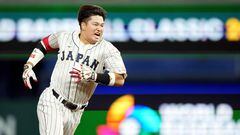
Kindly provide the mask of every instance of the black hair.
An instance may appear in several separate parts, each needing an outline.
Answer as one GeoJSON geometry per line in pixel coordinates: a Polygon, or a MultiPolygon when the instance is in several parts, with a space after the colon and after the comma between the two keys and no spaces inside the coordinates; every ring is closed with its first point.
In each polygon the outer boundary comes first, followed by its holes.
{"type": "Polygon", "coordinates": [[[81,22],[85,22],[89,17],[96,15],[102,16],[103,18],[103,20],[105,20],[107,12],[101,7],[96,5],[84,5],[80,7],[78,14],[78,22],[80,26],[81,24],[81,22]]]}

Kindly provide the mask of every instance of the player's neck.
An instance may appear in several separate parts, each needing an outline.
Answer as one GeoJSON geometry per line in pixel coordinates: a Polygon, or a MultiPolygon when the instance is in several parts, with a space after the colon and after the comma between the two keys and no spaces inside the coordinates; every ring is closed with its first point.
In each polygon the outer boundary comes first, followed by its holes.
{"type": "Polygon", "coordinates": [[[85,45],[91,44],[84,38],[84,35],[79,33],[78,38],[79,36],[80,42],[81,43],[85,45]]]}
{"type": "Polygon", "coordinates": [[[85,45],[93,45],[95,43],[91,43],[86,39],[88,38],[85,38],[84,34],[79,34],[79,38],[81,43],[85,45]]]}

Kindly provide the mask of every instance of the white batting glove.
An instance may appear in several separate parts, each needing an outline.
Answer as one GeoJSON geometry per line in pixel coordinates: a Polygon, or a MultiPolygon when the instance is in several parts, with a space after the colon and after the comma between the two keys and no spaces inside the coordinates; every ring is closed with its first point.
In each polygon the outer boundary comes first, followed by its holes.
{"type": "Polygon", "coordinates": [[[24,70],[22,76],[24,83],[24,84],[27,88],[32,89],[32,86],[30,82],[30,78],[33,78],[34,81],[37,82],[37,79],[35,74],[33,70],[32,71],[32,66],[29,64],[25,64],[24,66],[24,70]]]}
{"type": "Polygon", "coordinates": [[[71,77],[75,78],[75,82],[77,83],[83,81],[96,81],[97,77],[97,73],[92,69],[88,66],[84,65],[81,64],[80,67],[80,69],[78,69],[74,67],[72,71],[68,72],[71,74],[71,77]]]}

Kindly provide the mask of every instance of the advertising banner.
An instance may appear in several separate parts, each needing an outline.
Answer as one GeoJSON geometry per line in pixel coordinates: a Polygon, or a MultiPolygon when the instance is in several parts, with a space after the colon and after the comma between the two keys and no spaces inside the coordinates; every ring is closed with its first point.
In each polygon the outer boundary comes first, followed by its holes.
{"type": "MultiPolygon", "coordinates": [[[[105,24],[104,38],[114,43],[118,48],[124,52],[164,52],[219,52],[232,53],[239,52],[240,48],[240,39],[239,35],[240,31],[240,12],[236,11],[230,7],[225,12],[226,8],[222,7],[215,11],[210,8],[205,12],[192,9],[187,11],[177,8],[170,10],[163,10],[153,7],[154,11],[148,11],[145,9],[151,9],[147,6],[140,9],[135,7],[130,10],[124,11],[124,5],[122,10],[116,11],[110,8],[105,24]]],[[[77,11],[68,10],[58,11],[36,11],[32,8],[27,8],[28,10],[19,12],[9,11],[5,12],[1,9],[0,16],[0,45],[4,48],[0,51],[9,50],[7,51],[15,52],[11,48],[17,47],[24,52],[24,48],[31,48],[34,42],[36,42],[43,37],[55,32],[79,30],[79,26],[77,20],[77,11]]],[[[120,5],[117,9],[121,9],[120,5]]]]}

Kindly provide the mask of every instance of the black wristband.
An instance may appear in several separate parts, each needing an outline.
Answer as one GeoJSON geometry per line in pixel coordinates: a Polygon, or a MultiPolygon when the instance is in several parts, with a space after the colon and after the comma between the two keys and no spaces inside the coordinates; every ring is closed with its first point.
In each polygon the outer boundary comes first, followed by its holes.
{"type": "Polygon", "coordinates": [[[110,75],[109,77],[108,73],[104,73],[104,74],[97,73],[97,77],[96,82],[101,84],[108,85],[110,81],[110,75]]]}
{"type": "Polygon", "coordinates": [[[38,48],[42,53],[43,51],[44,56],[47,52],[41,43],[42,42],[38,42],[37,46],[35,47],[38,48]]]}

